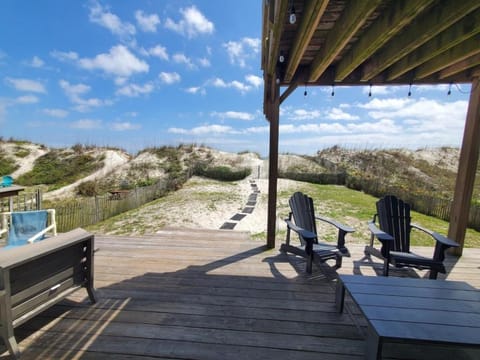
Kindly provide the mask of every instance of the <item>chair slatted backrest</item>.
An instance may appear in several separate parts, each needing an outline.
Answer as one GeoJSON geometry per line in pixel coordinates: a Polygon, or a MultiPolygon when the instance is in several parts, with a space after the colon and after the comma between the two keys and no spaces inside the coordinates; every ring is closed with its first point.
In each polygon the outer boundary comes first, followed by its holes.
{"type": "MultiPolygon", "coordinates": [[[[314,206],[312,198],[300,192],[296,192],[290,197],[289,203],[295,224],[298,226],[315,234],[317,234],[314,206]]],[[[300,240],[304,246],[304,242],[300,235],[300,240]]]]}
{"type": "MultiPolygon", "coordinates": [[[[28,244],[28,239],[45,229],[47,227],[48,217],[47,211],[43,210],[36,210],[34,211],[15,212],[11,213],[11,221],[8,239],[8,245],[13,246],[20,246],[28,244]]],[[[44,239],[43,235],[40,239],[44,239]]]]}
{"type": "Polygon", "coordinates": [[[387,195],[376,203],[379,225],[381,230],[391,235],[394,239],[393,251],[408,252],[410,251],[410,234],[411,226],[410,205],[392,195],[387,195]]]}

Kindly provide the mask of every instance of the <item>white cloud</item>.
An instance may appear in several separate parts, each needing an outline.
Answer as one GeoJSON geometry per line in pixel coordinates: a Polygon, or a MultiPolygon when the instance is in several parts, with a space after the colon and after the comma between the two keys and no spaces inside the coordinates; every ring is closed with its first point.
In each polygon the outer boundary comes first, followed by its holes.
{"type": "Polygon", "coordinates": [[[38,103],[39,101],[38,97],[37,96],[29,95],[25,95],[27,96],[22,96],[18,97],[15,99],[15,103],[22,104],[29,104],[38,103]]]}
{"type": "Polygon", "coordinates": [[[191,129],[177,128],[175,127],[167,129],[169,133],[177,134],[190,135],[200,135],[223,134],[238,134],[238,131],[234,130],[231,126],[218,125],[206,125],[202,126],[198,126],[191,129]]]}
{"type": "Polygon", "coordinates": [[[99,120],[85,119],[81,119],[79,120],[71,123],[69,127],[76,129],[88,130],[93,129],[98,129],[102,127],[102,122],[99,120]]]}
{"type": "Polygon", "coordinates": [[[201,34],[210,34],[214,32],[214,24],[205,17],[194,5],[190,7],[185,9],[179,9],[182,17],[177,23],[168,17],[165,23],[165,27],[189,38],[193,38],[201,34]]]}
{"type": "Polygon", "coordinates": [[[89,20],[94,23],[106,28],[116,35],[123,36],[129,36],[134,35],[136,31],[135,27],[131,24],[127,22],[123,22],[118,16],[108,11],[108,9],[104,8],[97,2],[93,2],[90,8],[89,20]]]}
{"type": "Polygon", "coordinates": [[[245,93],[251,90],[253,88],[252,87],[241,82],[236,80],[226,83],[223,79],[219,78],[215,78],[215,79],[210,80],[206,83],[214,87],[219,88],[232,88],[237,90],[241,92],[241,93],[245,93]]]}
{"type": "Polygon", "coordinates": [[[135,73],[148,72],[149,70],[149,65],[145,62],[139,59],[127,49],[129,48],[122,45],[117,45],[110,49],[109,53],[104,53],[97,55],[94,59],[85,58],[79,59],[79,65],[86,69],[93,70],[98,69],[110,74],[123,77],[129,77],[135,73]]]}
{"type": "Polygon", "coordinates": [[[260,87],[263,83],[263,79],[261,77],[254,75],[247,75],[245,78],[247,82],[254,86],[256,88],[260,87]]]}
{"type": "Polygon", "coordinates": [[[13,86],[16,90],[21,91],[40,93],[46,93],[46,90],[44,86],[41,82],[33,80],[22,78],[12,78],[8,77],[4,80],[10,85],[13,86]]]}
{"type": "Polygon", "coordinates": [[[387,99],[384,101],[371,102],[364,107],[371,111],[367,114],[374,119],[391,119],[409,124],[409,131],[429,131],[443,129],[457,129],[454,131],[459,131],[463,127],[465,120],[468,101],[440,102],[436,100],[423,98],[417,99],[410,98],[406,100],[400,99],[387,99]],[[390,107],[384,105],[389,103],[393,105],[390,107]],[[411,124],[416,124],[413,128],[411,124]]]}
{"type": "Polygon", "coordinates": [[[210,67],[211,65],[210,60],[204,57],[205,58],[202,58],[198,59],[198,63],[203,67],[210,67]]]}
{"type": "Polygon", "coordinates": [[[28,62],[27,63],[28,65],[35,68],[39,68],[43,67],[45,63],[42,59],[37,56],[35,56],[28,62]]]}
{"type": "Polygon", "coordinates": [[[169,56],[167,50],[164,46],[158,45],[157,45],[147,50],[143,49],[142,48],[142,53],[145,55],[150,56],[154,56],[160,58],[158,59],[167,60],[169,59],[169,56]]]}
{"type": "Polygon", "coordinates": [[[64,52],[55,50],[50,53],[50,54],[52,57],[60,61],[73,61],[78,60],[79,57],[77,53],[72,51],[68,52],[64,52]]]}
{"type": "Polygon", "coordinates": [[[138,124],[134,124],[130,122],[117,122],[110,124],[110,128],[115,131],[127,131],[140,129],[142,127],[138,124]]]}
{"type": "Polygon", "coordinates": [[[152,14],[148,15],[146,14],[141,10],[137,10],[135,13],[135,17],[137,21],[137,23],[142,31],[147,32],[151,32],[155,33],[157,31],[157,27],[160,23],[160,20],[157,14],[152,14]]]}
{"type": "Polygon", "coordinates": [[[102,100],[97,98],[93,98],[85,99],[82,96],[90,91],[90,86],[83,84],[79,84],[73,85],[63,79],[59,81],[60,88],[61,87],[66,95],[72,103],[76,105],[75,108],[78,111],[82,112],[90,110],[91,108],[104,106],[108,105],[112,105],[112,102],[108,100],[102,100]]]}
{"type": "Polygon", "coordinates": [[[348,121],[357,120],[360,118],[356,115],[353,115],[346,112],[339,108],[333,108],[327,112],[326,117],[327,118],[333,120],[346,120],[348,121]]]}
{"type": "Polygon", "coordinates": [[[403,108],[413,101],[412,99],[402,98],[392,98],[382,99],[374,98],[367,103],[358,105],[361,108],[372,110],[384,110],[382,109],[390,110],[394,110],[403,108]]]}
{"type": "Polygon", "coordinates": [[[352,133],[386,134],[390,133],[391,134],[402,133],[402,128],[395,123],[392,119],[381,119],[377,122],[350,123],[345,126],[352,133]]]}
{"type": "Polygon", "coordinates": [[[249,121],[254,119],[254,115],[250,113],[245,112],[231,111],[228,111],[224,112],[212,112],[211,115],[223,119],[235,119],[240,120],[249,121]]]}
{"type": "Polygon", "coordinates": [[[190,87],[184,90],[187,91],[185,92],[192,94],[199,94],[204,95],[206,94],[206,90],[202,87],[190,87]]]}
{"type": "Polygon", "coordinates": [[[70,113],[67,111],[62,109],[50,108],[45,108],[47,109],[43,109],[43,113],[47,114],[47,115],[58,118],[65,118],[70,113]]]}
{"type": "Polygon", "coordinates": [[[230,63],[242,67],[246,67],[247,60],[256,58],[260,50],[260,46],[261,44],[260,39],[246,37],[237,42],[231,41],[223,44],[223,46],[226,50],[230,60],[230,63]]]}
{"type": "Polygon", "coordinates": [[[191,69],[195,68],[195,66],[190,58],[188,58],[185,54],[181,53],[175,53],[172,58],[175,63],[184,64],[189,68],[191,69]]]}
{"type": "Polygon", "coordinates": [[[165,72],[161,72],[159,75],[159,77],[162,82],[163,83],[167,84],[171,84],[182,81],[181,80],[181,78],[179,74],[175,72],[171,72],[169,73],[165,72]]]}
{"type": "Polygon", "coordinates": [[[154,85],[150,82],[143,85],[133,84],[129,84],[122,87],[117,90],[116,93],[117,95],[121,95],[129,97],[137,97],[141,95],[149,94],[150,93],[154,90],[154,85]]]}
{"type": "Polygon", "coordinates": [[[293,120],[311,120],[321,118],[322,114],[320,110],[315,110],[295,109],[291,114],[286,114],[287,117],[293,120]]]}

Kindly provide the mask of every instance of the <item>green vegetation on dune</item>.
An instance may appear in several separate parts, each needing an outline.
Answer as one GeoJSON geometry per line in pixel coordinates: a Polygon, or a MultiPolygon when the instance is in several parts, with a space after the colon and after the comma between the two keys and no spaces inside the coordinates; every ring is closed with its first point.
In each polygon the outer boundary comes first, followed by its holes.
{"type": "Polygon", "coordinates": [[[49,190],[56,189],[70,184],[88,175],[103,166],[103,157],[97,158],[87,154],[70,153],[67,157],[59,150],[53,150],[40,157],[35,161],[33,169],[29,172],[22,175],[15,181],[21,185],[30,186],[44,184],[49,186],[49,190]]]}
{"type": "Polygon", "coordinates": [[[9,157],[8,157],[3,153],[0,150],[0,176],[9,175],[15,171],[19,167],[14,160],[9,157]]]}

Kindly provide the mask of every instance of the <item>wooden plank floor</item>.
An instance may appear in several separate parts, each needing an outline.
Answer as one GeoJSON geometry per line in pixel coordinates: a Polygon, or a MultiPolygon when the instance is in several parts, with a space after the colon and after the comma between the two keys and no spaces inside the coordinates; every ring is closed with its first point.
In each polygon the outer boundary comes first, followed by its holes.
{"type": "MultiPolygon", "coordinates": [[[[351,309],[347,300],[347,313],[336,314],[334,304],[335,272],[315,268],[314,275],[308,276],[304,273],[305,263],[302,259],[280,253],[277,249],[267,250],[262,242],[252,240],[244,233],[225,230],[207,231],[166,230],[154,236],[132,237],[96,236],[95,280],[99,301],[94,305],[89,304],[84,290],[78,291],[65,300],[19,327],[15,332],[24,359],[296,359],[362,359],[364,354],[364,321],[355,309],[351,309]]],[[[480,250],[468,250],[459,262],[449,258],[448,263],[453,268],[448,278],[468,281],[478,287],[480,283],[479,268],[480,250]]],[[[351,245],[352,257],[346,260],[340,272],[375,275],[379,267],[361,259],[363,247],[351,245]]],[[[406,351],[407,357],[414,358],[419,354],[406,351]]],[[[419,276],[415,273],[403,272],[399,275],[419,276]]],[[[1,358],[9,358],[5,351],[1,358]]]]}

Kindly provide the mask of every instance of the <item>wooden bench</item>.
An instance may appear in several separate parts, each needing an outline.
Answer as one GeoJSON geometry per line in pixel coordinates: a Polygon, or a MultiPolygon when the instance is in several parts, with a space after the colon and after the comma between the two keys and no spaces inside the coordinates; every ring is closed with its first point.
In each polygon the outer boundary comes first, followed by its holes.
{"type": "Polygon", "coordinates": [[[93,283],[93,275],[94,265],[93,260],[94,236],[82,229],[76,229],[69,232],[32,244],[6,250],[0,250],[0,327],[1,335],[10,353],[14,358],[18,358],[20,354],[13,329],[63,299],[74,291],[82,287],[86,288],[91,302],[95,304],[96,300],[93,283]]]}
{"type": "Polygon", "coordinates": [[[465,282],[404,278],[349,275],[339,275],[336,294],[336,305],[339,312],[343,312],[345,293],[347,292],[363,314],[368,322],[366,341],[366,349],[365,358],[372,360],[381,359],[383,344],[389,342],[403,342],[442,345],[450,347],[457,347],[474,354],[472,358],[480,359],[480,292],[465,282]]]}

